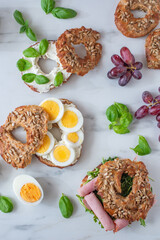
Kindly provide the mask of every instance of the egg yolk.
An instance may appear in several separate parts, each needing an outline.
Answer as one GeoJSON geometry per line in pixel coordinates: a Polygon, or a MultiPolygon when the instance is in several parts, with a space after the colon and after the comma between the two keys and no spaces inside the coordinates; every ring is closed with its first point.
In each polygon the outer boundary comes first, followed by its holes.
{"type": "Polygon", "coordinates": [[[78,122],[78,118],[75,112],[68,110],[66,111],[65,111],[63,116],[61,120],[63,126],[67,128],[72,128],[76,126],[78,122]]]}
{"type": "Polygon", "coordinates": [[[67,136],[68,140],[74,143],[78,142],[79,138],[78,134],[75,132],[73,133],[69,133],[67,136]]]}
{"type": "Polygon", "coordinates": [[[20,194],[21,196],[24,201],[32,203],[37,201],[39,200],[41,196],[41,192],[40,190],[35,184],[31,183],[26,183],[28,184],[24,184],[21,189],[20,194]]]}
{"type": "Polygon", "coordinates": [[[54,153],[54,157],[57,161],[62,162],[66,162],[70,157],[70,153],[71,155],[70,151],[66,146],[62,145],[61,146],[57,146],[54,150],[53,155],[54,153]]]}
{"type": "Polygon", "coordinates": [[[45,135],[43,142],[43,143],[40,147],[37,152],[41,154],[46,152],[47,151],[49,147],[51,142],[49,137],[47,136],[49,135],[45,135]]]}
{"type": "Polygon", "coordinates": [[[49,114],[49,121],[55,120],[59,114],[60,110],[60,108],[57,102],[50,100],[48,100],[41,104],[41,107],[45,109],[44,110],[49,114]]]}

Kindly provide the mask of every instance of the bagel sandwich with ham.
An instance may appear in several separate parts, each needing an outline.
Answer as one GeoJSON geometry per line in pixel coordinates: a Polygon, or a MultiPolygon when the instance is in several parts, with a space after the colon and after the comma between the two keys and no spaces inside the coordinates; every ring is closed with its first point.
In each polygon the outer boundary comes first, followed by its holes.
{"type": "Polygon", "coordinates": [[[107,159],[103,159],[102,163],[99,165],[92,171],[87,172],[87,175],[83,178],[82,183],[78,191],[78,195],[77,196],[81,204],[85,209],[89,213],[93,214],[94,221],[99,223],[106,231],[111,231],[116,232],[127,226],[135,221],[140,221],[141,225],[145,226],[145,219],[150,208],[154,205],[155,201],[155,195],[153,195],[148,176],[148,172],[144,163],[136,160],[132,161],[129,159],[120,159],[116,157],[112,158],[111,157],[107,159]]]}

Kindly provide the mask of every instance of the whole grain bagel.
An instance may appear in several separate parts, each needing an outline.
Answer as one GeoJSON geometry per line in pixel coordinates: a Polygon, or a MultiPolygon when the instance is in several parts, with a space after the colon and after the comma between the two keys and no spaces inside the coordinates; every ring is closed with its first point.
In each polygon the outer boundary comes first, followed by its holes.
{"type": "Polygon", "coordinates": [[[4,125],[0,127],[0,153],[2,157],[7,163],[12,164],[13,167],[20,168],[24,168],[31,163],[32,156],[43,142],[43,139],[47,132],[48,114],[41,107],[34,105],[30,105],[28,106],[22,106],[17,108],[12,112],[8,116],[6,121],[4,125]],[[18,127],[23,127],[26,132],[26,143],[23,143],[15,139],[12,134],[12,131],[18,127]]]}
{"type": "Polygon", "coordinates": [[[115,13],[115,23],[118,29],[121,33],[127,37],[134,38],[136,38],[144,36],[147,34],[157,26],[159,22],[160,16],[160,1],[158,0],[121,0],[118,4],[115,13]],[[146,13],[145,17],[141,18],[135,18],[131,11],[133,11],[134,10],[141,10],[145,12],[146,13]]]}
{"type": "Polygon", "coordinates": [[[157,29],[155,30],[149,34],[146,40],[145,48],[146,50],[146,55],[148,68],[155,69],[160,69],[160,29],[157,29]]]}
{"type": "Polygon", "coordinates": [[[67,30],[60,36],[56,42],[56,44],[57,54],[64,69],[68,72],[83,76],[87,73],[97,65],[101,57],[102,49],[102,45],[96,41],[100,39],[100,33],[91,29],[91,28],[88,29],[83,26],[80,28],[78,28],[67,30]],[[75,49],[72,45],[73,44],[82,44],[85,46],[86,52],[86,56],[83,58],[81,58],[76,54],[75,49]]]}
{"type": "Polygon", "coordinates": [[[118,159],[118,158],[113,161],[109,161],[104,164],[100,166],[100,172],[98,176],[96,184],[97,190],[98,195],[102,197],[104,209],[110,214],[110,216],[116,219],[125,219],[129,221],[129,223],[140,220],[140,218],[145,219],[149,210],[152,206],[154,201],[154,197],[151,190],[148,177],[148,172],[144,163],[142,162],[138,162],[132,161],[128,159],[118,159]],[[122,190],[121,189],[121,178],[123,173],[127,174],[131,177],[133,177],[133,183],[132,188],[129,194],[125,197],[121,195],[122,190]]]}

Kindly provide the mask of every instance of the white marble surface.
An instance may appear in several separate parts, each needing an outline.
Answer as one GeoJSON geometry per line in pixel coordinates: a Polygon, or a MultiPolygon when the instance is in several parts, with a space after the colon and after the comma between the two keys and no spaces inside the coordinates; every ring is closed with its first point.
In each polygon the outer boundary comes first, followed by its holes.
{"type": "Polygon", "coordinates": [[[135,39],[129,39],[123,36],[116,28],[114,21],[114,13],[118,0],[103,0],[99,1],[95,0],[62,0],[58,1],[57,5],[73,8],[79,13],[76,18],[69,20],[61,20],[54,18],[50,13],[47,17],[40,7],[40,0],[0,0],[0,68],[1,72],[0,81],[0,125],[3,124],[9,112],[13,110],[17,106],[29,104],[37,104],[47,97],[62,97],[70,99],[77,104],[84,116],[85,138],[82,156],[79,161],[75,166],[61,170],[47,167],[34,159],[29,167],[23,170],[15,170],[1,159],[0,164],[0,194],[11,197],[15,205],[14,211],[9,214],[4,214],[0,212],[0,239],[9,240],[33,240],[52,239],[59,240],[63,239],[68,240],[78,240],[117,239],[121,240],[125,238],[133,239],[160,240],[160,230],[159,203],[155,205],[149,213],[146,221],[147,227],[143,228],[138,222],[114,235],[112,232],[106,232],[93,222],[91,215],[85,213],[83,208],[79,205],[75,195],[81,180],[87,171],[98,165],[102,157],[112,156],[116,155],[133,159],[135,155],[133,151],[128,148],[136,146],[139,134],[145,136],[151,145],[152,151],[150,155],[137,158],[145,162],[150,174],[155,180],[152,184],[154,192],[156,194],[158,203],[160,199],[159,193],[160,181],[159,171],[160,167],[160,160],[159,153],[160,145],[157,140],[160,132],[156,126],[156,121],[152,118],[148,117],[140,121],[134,121],[131,127],[131,134],[118,135],[108,129],[108,122],[105,116],[106,108],[115,101],[121,102],[128,105],[133,113],[142,103],[141,94],[144,90],[149,90],[157,96],[159,84],[159,70],[147,70],[144,46],[145,38],[135,39]],[[52,39],[56,39],[65,30],[74,27],[79,27],[83,25],[94,29],[100,31],[102,36],[100,41],[103,46],[103,54],[99,65],[92,71],[83,77],[73,76],[68,83],[61,87],[46,94],[37,94],[25,86],[21,79],[20,74],[16,67],[16,62],[21,56],[22,51],[33,43],[23,34],[18,34],[19,26],[14,20],[12,14],[15,9],[22,11],[37,34],[39,41],[43,38],[52,39]],[[130,48],[135,55],[136,59],[144,62],[143,77],[141,81],[132,80],[125,88],[119,87],[117,81],[111,81],[106,76],[107,71],[113,66],[110,60],[110,56],[114,53],[119,53],[119,49],[125,45],[130,48]],[[14,177],[22,173],[29,174],[36,178],[43,187],[45,196],[43,201],[38,207],[29,207],[21,204],[16,198],[12,189],[12,184],[14,177]],[[74,208],[74,215],[69,219],[62,218],[58,208],[58,201],[63,191],[66,194],[73,200],[74,208]]]}

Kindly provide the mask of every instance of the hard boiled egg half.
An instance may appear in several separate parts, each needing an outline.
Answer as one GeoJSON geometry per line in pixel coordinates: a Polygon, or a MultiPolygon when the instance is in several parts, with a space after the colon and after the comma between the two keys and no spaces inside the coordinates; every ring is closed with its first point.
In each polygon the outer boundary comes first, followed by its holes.
{"type": "Polygon", "coordinates": [[[74,149],[62,143],[60,143],[56,145],[55,146],[53,150],[50,154],[51,160],[54,164],[60,167],[65,167],[73,163],[75,159],[75,153],[74,149]]]}
{"type": "Polygon", "coordinates": [[[48,133],[46,134],[43,140],[43,143],[40,147],[36,153],[38,156],[42,156],[48,154],[53,148],[55,143],[55,139],[51,133],[50,132],[46,132],[48,133]]]}
{"type": "Polygon", "coordinates": [[[49,121],[47,122],[51,123],[55,123],[59,121],[62,117],[64,113],[64,106],[60,100],[56,98],[48,98],[46,99],[40,103],[40,106],[47,112],[49,116],[49,121]]]}
{"type": "Polygon", "coordinates": [[[63,139],[67,146],[75,148],[79,147],[81,144],[82,146],[82,144],[84,140],[84,134],[81,129],[80,131],[79,129],[79,131],[71,133],[65,133],[62,135],[62,139],[63,139]]]}
{"type": "Polygon", "coordinates": [[[19,200],[23,203],[29,205],[36,205],[40,203],[42,201],[43,197],[43,191],[40,185],[35,178],[32,177],[28,175],[20,175],[16,177],[13,182],[13,189],[15,194],[18,199],[19,200]]]}
{"type": "Polygon", "coordinates": [[[83,123],[83,117],[80,111],[77,109],[73,107],[67,107],[69,106],[65,107],[63,116],[62,117],[58,123],[59,126],[61,130],[68,133],[75,132],[76,132],[82,127],[83,123]]]}

